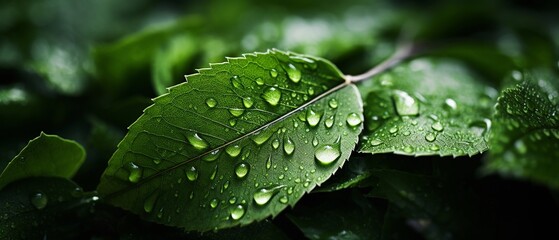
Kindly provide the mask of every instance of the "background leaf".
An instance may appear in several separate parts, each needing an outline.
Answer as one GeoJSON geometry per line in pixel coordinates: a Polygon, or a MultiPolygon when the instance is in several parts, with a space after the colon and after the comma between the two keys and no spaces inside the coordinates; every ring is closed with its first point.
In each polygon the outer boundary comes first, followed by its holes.
{"type": "Polygon", "coordinates": [[[202,231],[243,225],[275,215],[288,206],[293,205],[307,192],[330,177],[345,161],[355,146],[362,122],[361,99],[355,87],[345,82],[340,72],[330,62],[317,58],[274,50],[265,53],[248,54],[241,58],[230,58],[227,63],[214,64],[208,69],[201,69],[200,73],[188,76],[187,82],[171,88],[169,93],[155,99],[155,104],[145,110],[145,114],[136,121],[112,158],[98,188],[99,193],[110,203],[134,212],[151,221],[202,231]]]}
{"type": "Polygon", "coordinates": [[[430,155],[451,156],[473,155],[487,150],[486,136],[491,125],[490,114],[496,94],[496,90],[480,81],[476,76],[462,65],[449,60],[417,59],[405,64],[401,65],[386,73],[376,77],[371,81],[362,83],[359,88],[364,95],[368,94],[365,101],[366,127],[359,151],[367,153],[382,153],[391,152],[407,155],[430,155]]]}
{"type": "Polygon", "coordinates": [[[54,177],[71,178],[77,171],[85,159],[85,151],[81,145],[74,141],[63,139],[58,136],[41,133],[40,136],[30,141],[26,147],[7,165],[0,175],[0,189],[12,182],[23,178],[44,176],[45,177],[54,177]]]}
{"type": "Polygon", "coordinates": [[[556,77],[548,74],[529,72],[523,73],[515,72],[514,77],[524,80],[513,87],[506,89],[499,98],[494,119],[494,125],[491,136],[491,154],[486,163],[485,172],[496,172],[517,177],[527,178],[547,185],[554,188],[559,188],[559,178],[557,174],[559,170],[559,136],[558,93],[559,85],[556,77]]]}

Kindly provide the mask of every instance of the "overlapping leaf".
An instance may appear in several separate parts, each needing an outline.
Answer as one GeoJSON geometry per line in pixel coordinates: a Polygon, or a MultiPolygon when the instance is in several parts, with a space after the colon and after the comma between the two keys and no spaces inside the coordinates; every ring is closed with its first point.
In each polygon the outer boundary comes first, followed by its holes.
{"type": "MultiPolygon", "coordinates": [[[[526,178],[543,183],[555,188],[559,188],[559,179],[558,175],[559,169],[559,118],[558,93],[559,85],[553,77],[541,74],[535,75],[531,73],[526,73],[524,81],[511,88],[505,90],[499,98],[494,119],[494,126],[491,136],[491,154],[486,166],[486,171],[498,172],[503,174],[526,178]]],[[[522,73],[514,72],[518,79],[522,78],[522,73]]]]}
{"type": "Polygon", "coordinates": [[[227,63],[214,64],[208,69],[201,69],[198,74],[187,76],[187,82],[171,88],[169,93],[155,99],[153,105],[135,122],[111,159],[98,188],[99,193],[110,203],[136,213],[149,220],[193,230],[203,231],[247,224],[277,214],[287,206],[295,204],[302,195],[327,179],[345,162],[357,141],[357,137],[361,130],[362,114],[361,98],[355,87],[344,80],[340,72],[326,60],[275,50],[266,53],[248,54],[241,58],[229,58],[227,63]]]}
{"type": "Polygon", "coordinates": [[[484,84],[463,66],[455,62],[424,59],[417,59],[394,69],[373,79],[370,83],[365,82],[359,87],[362,92],[368,93],[365,104],[366,124],[366,129],[360,151],[367,153],[382,153],[391,152],[407,155],[449,155],[456,156],[477,154],[487,149],[486,138],[491,124],[490,115],[496,93],[494,89],[484,84]]]}

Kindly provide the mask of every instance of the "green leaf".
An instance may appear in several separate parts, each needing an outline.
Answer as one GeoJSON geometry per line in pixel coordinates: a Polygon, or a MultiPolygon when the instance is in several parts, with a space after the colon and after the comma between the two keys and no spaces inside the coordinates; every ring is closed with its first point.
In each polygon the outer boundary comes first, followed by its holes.
{"type": "Polygon", "coordinates": [[[70,231],[71,228],[76,228],[76,222],[72,222],[69,211],[86,203],[79,200],[81,195],[81,189],[74,183],[69,180],[61,178],[45,177],[27,179],[11,184],[0,192],[0,235],[0,239],[41,239],[45,236],[53,237],[58,239],[62,238],[70,238],[74,232],[70,231]]]}
{"type": "Polygon", "coordinates": [[[355,86],[345,81],[339,70],[325,59],[271,50],[265,53],[247,54],[240,58],[229,58],[227,63],[212,64],[211,68],[199,70],[198,74],[187,76],[187,82],[171,88],[168,94],[159,97],[132,126],[109,162],[109,166],[103,175],[98,190],[107,202],[138,214],[148,220],[192,230],[204,231],[248,224],[277,214],[288,206],[293,205],[307,192],[330,177],[345,161],[355,146],[362,127],[362,111],[361,98],[355,86]]]}
{"type": "Polygon", "coordinates": [[[382,216],[368,199],[367,199],[360,193],[356,191],[340,192],[334,194],[317,194],[310,205],[297,206],[293,211],[288,214],[289,219],[297,225],[303,232],[308,239],[380,239],[381,231],[382,216]]]}
{"type": "Polygon", "coordinates": [[[58,136],[41,133],[39,137],[32,139],[12,161],[7,166],[0,175],[0,190],[8,184],[17,180],[32,177],[54,177],[71,178],[77,171],[85,159],[85,151],[81,145],[74,141],[64,139],[58,136]]]}
{"type": "Polygon", "coordinates": [[[473,155],[487,150],[486,139],[491,123],[489,118],[496,94],[496,90],[480,82],[472,73],[456,62],[424,59],[416,59],[377,77],[371,81],[360,86],[361,92],[369,92],[365,102],[366,128],[359,152],[370,153],[385,153],[390,152],[406,155],[430,155],[451,156],[473,155]]]}
{"type": "MultiPolygon", "coordinates": [[[[491,154],[486,163],[485,170],[489,172],[496,172],[506,175],[529,179],[559,189],[559,160],[559,116],[558,95],[559,85],[556,77],[537,75],[533,73],[525,73],[523,82],[503,91],[498,100],[490,141],[491,145],[491,154]]],[[[517,72],[518,78],[522,77],[521,73],[517,72]]]]}

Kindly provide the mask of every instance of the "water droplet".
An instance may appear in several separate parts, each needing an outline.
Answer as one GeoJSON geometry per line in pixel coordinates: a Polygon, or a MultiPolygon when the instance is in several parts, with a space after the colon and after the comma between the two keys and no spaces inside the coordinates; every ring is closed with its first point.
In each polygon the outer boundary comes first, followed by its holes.
{"type": "Polygon", "coordinates": [[[143,206],[146,213],[150,213],[153,209],[156,201],[158,197],[158,193],[156,192],[152,194],[145,200],[145,201],[143,206]]]}
{"type": "Polygon", "coordinates": [[[278,139],[274,139],[272,142],[272,146],[275,150],[276,149],[279,147],[280,143],[278,139]]]}
{"type": "Polygon", "coordinates": [[[198,173],[197,169],[193,166],[192,166],[186,170],[186,175],[188,180],[191,181],[195,181],[198,177],[198,173]]]}
{"type": "Polygon", "coordinates": [[[237,122],[237,120],[233,118],[229,120],[230,127],[231,126],[235,126],[237,122]]]}
{"type": "Polygon", "coordinates": [[[436,139],[436,135],[434,133],[430,132],[426,134],[425,139],[426,140],[430,142],[432,142],[436,139]]]}
{"type": "Polygon", "coordinates": [[[349,126],[354,127],[355,127],[362,123],[362,120],[360,116],[356,113],[352,113],[348,115],[346,121],[349,126]]]}
{"type": "Polygon", "coordinates": [[[281,98],[281,91],[274,87],[270,87],[266,89],[262,95],[262,96],[266,102],[273,106],[279,105],[278,104],[281,98]]]}
{"type": "Polygon", "coordinates": [[[157,214],[157,218],[162,218],[163,216],[163,210],[165,209],[161,208],[161,210],[160,208],[157,214]]]}
{"type": "Polygon", "coordinates": [[[48,198],[47,195],[41,192],[38,192],[32,195],[30,200],[33,206],[36,208],[40,210],[46,207],[48,202],[48,198]]]}
{"type": "Polygon", "coordinates": [[[436,145],[432,145],[430,148],[430,150],[435,151],[437,151],[441,148],[439,146],[435,144],[436,145]]]}
{"type": "Polygon", "coordinates": [[[333,115],[329,117],[324,121],[324,124],[326,128],[331,128],[333,126],[334,122],[334,115],[333,115]]]}
{"type": "Polygon", "coordinates": [[[211,175],[210,178],[210,180],[214,180],[217,174],[218,168],[217,164],[214,168],[214,170],[211,175]]]}
{"type": "Polygon", "coordinates": [[[413,147],[408,145],[409,146],[406,146],[403,148],[404,152],[408,153],[412,153],[414,150],[414,148],[413,147]]]}
{"type": "Polygon", "coordinates": [[[272,163],[272,159],[271,155],[270,155],[267,160],[266,165],[266,169],[270,169],[272,163]]]}
{"type": "Polygon", "coordinates": [[[410,96],[407,92],[401,91],[396,90],[392,96],[397,113],[401,116],[411,116],[418,115],[419,113],[419,103],[414,97],[410,96]]]}
{"type": "Polygon", "coordinates": [[[256,133],[252,139],[257,145],[260,145],[267,141],[273,134],[273,131],[268,131],[264,130],[264,131],[257,133],[256,133]]]}
{"type": "Polygon", "coordinates": [[[315,148],[319,143],[319,141],[317,137],[315,136],[312,141],[312,144],[315,148]]]}
{"type": "Polygon", "coordinates": [[[284,142],[283,147],[286,154],[290,155],[294,152],[295,146],[291,138],[287,137],[284,140],[284,142]]]}
{"type": "Polygon", "coordinates": [[[527,148],[523,140],[519,139],[520,140],[515,141],[514,145],[519,154],[525,154],[527,152],[527,148]]]}
{"type": "Polygon", "coordinates": [[[130,162],[128,163],[128,167],[129,175],[128,180],[133,183],[137,183],[142,177],[142,172],[143,172],[141,168],[132,162],[130,162]]]}
{"type": "Polygon", "coordinates": [[[332,98],[333,99],[330,99],[328,103],[331,108],[336,109],[338,106],[338,101],[336,99],[332,98]]]}
{"type": "Polygon", "coordinates": [[[375,139],[371,139],[369,142],[371,146],[377,146],[382,144],[383,142],[383,141],[377,138],[375,139]]]}
{"type": "Polygon", "coordinates": [[[445,101],[445,103],[444,108],[448,110],[456,110],[457,108],[457,104],[453,99],[449,98],[448,97],[445,101]]]}
{"type": "Polygon", "coordinates": [[[278,193],[280,189],[284,187],[285,186],[281,185],[279,186],[263,188],[259,189],[254,193],[253,198],[256,203],[261,206],[267,204],[274,195],[278,193]]]}
{"type": "Polygon", "coordinates": [[[278,73],[276,69],[271,69],[270,72],[270,76],[274,78],[276,78],[278,75],[278,73]]]}
{"type": "Polygon", "coordinates": [[[250,166],[248,163],[239,163],[235,168],[235,173],[238,178],[243,178],[248,174],[250,166]]]}
{"type": "Polygon", "coordinates": [[[213,98],[208,98],[207,100],[206,98],[206,103],[208,107],[212,108],[216,106],[217,105],[217,101],[213,98]]]}
{"type": "Polygon", "coordinates": [[[319,146],[315,151],[315,157],[318,162],[323,165],[328,165],[332,163],[337,160],[340,156],[341,152],[340,151],[340,147],[339,143],[335,144],[328,144],[319,146]]]}
{"type": "Polygon", "coordinates": [[[288,197],[287,196],[283,196],[279,198],[279,202],[283,204],[287,204],[288,202],[288,197]]]}
{"type": "Polygon", "coordinates": [[[314,89],[315,88],[309,87],[308,91],[307,91],[309,95],[314,95],[315,92],[314,89]]]}
{"type": "Polygon", "coordinates": [[[254,102],[252,98],[250,97],[246,97],[244,98],[243,99],[243,104],[245,108],[251,108],[253,106],[254,102]]]}
{"type": "Polygon", "coordinates": [[[217,207],[219,202],[218,200],[214,198],[214,200],[213,198],[210,202],[210,206],[211,208],[215,208],[217,207]]]}
{"type": "Polygon", "coordinates": [[[201,150],[206,149],[209,145],[207,142],[196,133],[192,134],[188,134],[187,136],[187,139],[192,146],[196,149],[201,150]]]}
{"type": "Polygon", "coordinates": [[[431,126],[433,130],[438,131],[439,131],[439,132],[444,130],[444,128],[442,124],[440,124],[442,123],[438,121],[434,123],[431,126]]]}
{"type": "Polygon", "coordinates": [[[239,77],[235,75],[236,76],[234,76],[230,78],[231,82],[231,83],[233,86],[233,87],[237,88],[241,88],[242,86],[241,82],[239,77]]]}
{"type": "Polygon", "coordinates": [[[215,161],[219,156],[220,152],[219,148],[218,150],[215,150],[204,156],[202,158],[204,161],[209,162],[215,161]]]}
{"type": "Polygon", "coordinates": [[[227,146],[225,150],[228,155],[232,157],[236,157],[240,154],[241,150],[241,147],[239,145],[235,144],[233,145],[231,145],[227,146]]]}
{"type": "Polygon", "coordinates": [[[256,81],[257,85],[261,85],[259,86],[264,85],[264,80],[261,78],[257,78],[256,81]]]}
{"type": "Polygon", "coordinates": [[[311,127],[315,127],[319,122],[321,118],[321,114],[316,113],[316,112],[309,108],[307,111],[306,116],[307,121],[308,123],[311,127]]]}
{"type": "Polygon", "coordinates": [[[397,127],[393,127],[389,129],[389,133],[393,134],[397,132],[398,132],[398,128],[397,127]]]}
{"type": "Polygon", "coordinates": [[[237,200],[238,199],[234,196],[233,196],[227,201],[231,204],[235,204],[237,200]]]}
{"type": "Polygon", "coordinates": [[[243,205],[237,205],[230,211],[230,215],[233,220],[238,220],[243,217],[245,213],[245,209],[243,205]]]}
{"type": "Polygon", "coordinates": [[[159,164],[161,163],[161,159],[157,158],[154,158],[153,160],[154,164],[158,165],[159,164]]]}
{"type": "Polygon", "coordinates": [[[290,80],[291,80],[296,83],[298,83],[301,79],[301,71],[296,68],[293,64],[289,63],[285,69],[290,80]]]}
{"type": "Polygon", "coordinates": [[[521,81],[523,77],[523,75],[520,71],[516,70],[514,70],[513,72],[512,70],[512,75],[513,79],[518,80],[516,81],[521,81]]]}
{"type": "Polygon", "coordinates": [[[232,116],[237,117],[241,116],[244,112],[246,110],[239,108],[229,108],[228,110],[232,116]]]}

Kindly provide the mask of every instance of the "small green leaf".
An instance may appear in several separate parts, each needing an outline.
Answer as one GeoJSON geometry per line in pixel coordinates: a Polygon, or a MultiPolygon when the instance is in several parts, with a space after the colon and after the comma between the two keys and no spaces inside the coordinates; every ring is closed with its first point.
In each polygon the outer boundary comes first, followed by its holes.
{"type": "Polygon", "coordinates": [[[309,205],[302,205],[295,208],[288,215],[289,219],[297,225],[303,232],[308,239],[380,239],[381,231],[382,216],[368,199],[358,192],[354,191],[352,192],[343,192],[324,194],[316,194],[321,196],[313,196],[319,201],[314,201],[309,205]]]}
{"type": "Polygon", "coordinates": [[[71,220],[67,211],[87,203],[84,201],[80,201],[81,193],[81,189],[75,183],[63,178],[42,177],[38,178],[32,178],[23,180],[9,185],[0,192],[0,235],[0,239],[41,239],[45,236],[56,238],[62,237],[67,238],[72,234],[71,228],[76,228],[75,222],[68,224],[71,220]]]}
{"type": "Polygon", "coordinates": [[[451,61],[438,61],[426,59],[417,59],[396,68],[375,78],[371,81],[360,86],[362,92],[369,92],[365,104],[365,120],[366,128],[359,152],[370,153],[383,153],[392,152],[405,155],[430,155],[451,156],[473,155],[487,150],[486,138],[491,122],[489,118],[496,94],[496,90],[477,80],[472,73],[459,64],[451,61]]]}
{"type": "Polygon", "coordinates": [[[77,171],[85,159],[85,151],[81,145],[74,141],[64,139],[58,136],[41,133],[40,136],[30,141],[27,146],[23,148],[21,152],[10,162],[0,175],[0,190],[8,184],[17,180],[32,177],[54,177],[71,178],[77,171]]]}
{"type": "Polygon", "coordinates": [[[169,93],[156,98],[154,102],[132,126],[109,162],[109,166],[103,175],[98,190],[109,203],[131,211],[148,220],[192,230],[204,231],[248,224],[277,214],[288,206],[293,205],[307,192],[330,177],[345,161],[355,146],[362,127],[362,111],[361,98],[355,86],[345,81],[339,70],[328,61],[318,58],[275,50],[264,53],[247,54],[240,58],[229,58],[227,63],[212,64],[211,68],[199,70],[198,74],[187,76],[187,82],[170,88],[169,93]]]}
{"type": "Polygon", "coordinates": [[[537,182],[542,183],[554,188],[559,188],[559,160],[559,116],[558,95],[559,85],[556,78],[549,76],[541,76],[530,73],[523,74],[517,71],[517,79],[525,78],[523,82],[504,90],[497,103],[493,129],[490,140],[491,146],[491,154],[486,163],[485,170],[489,172],[496,172],[506,175],[530,179],[537,182]]]}

